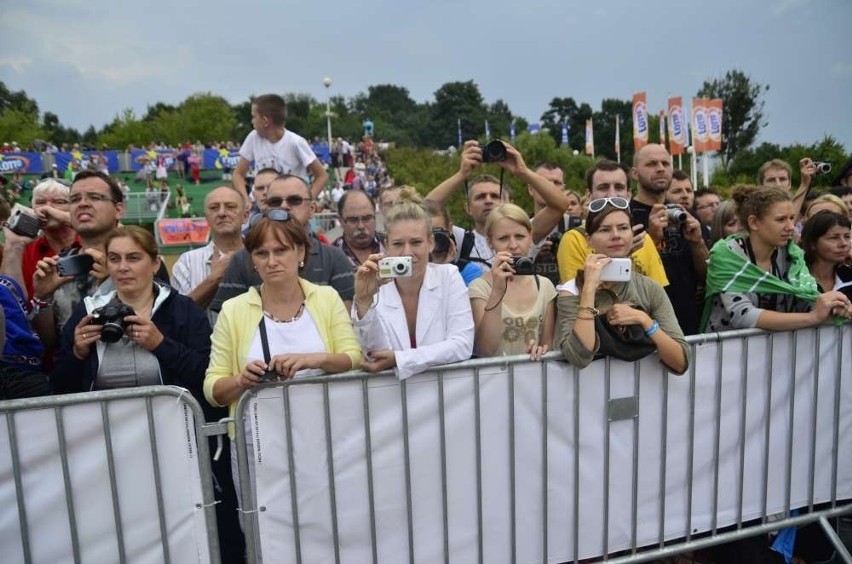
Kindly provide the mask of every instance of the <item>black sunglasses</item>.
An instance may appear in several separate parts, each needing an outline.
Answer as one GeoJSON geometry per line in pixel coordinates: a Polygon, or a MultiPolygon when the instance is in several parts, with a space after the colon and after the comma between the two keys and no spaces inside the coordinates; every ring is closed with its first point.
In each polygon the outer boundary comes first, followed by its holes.
{"type": "Polygon", "coordinates": [[[286,210],[278,208],[272,208],[265,212],[256,214],[250,219],[249,227],[252,228],[259,223],[261,219],[266,218],[273,221],[285,222],[290,220],[291,216],[286,210]]]}
{"type": "Polygon", "coordinates": [[[307,201],[311,201],[311,198],[307,198],[297,195],[292,195],[285,198],[277,197],[268,198],[266,202],[270,208],[280,208],[285,201],[288,207],[299,207],[307,201]]]}

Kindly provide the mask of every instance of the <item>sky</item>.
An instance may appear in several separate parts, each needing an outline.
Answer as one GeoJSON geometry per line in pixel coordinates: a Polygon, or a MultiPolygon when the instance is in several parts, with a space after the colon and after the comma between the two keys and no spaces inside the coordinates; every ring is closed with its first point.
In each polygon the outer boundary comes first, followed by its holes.
{"type": "Polygon", "coordinates": [[[779,144],[814,143],[829,133],[852,153],[852,0],[719,0],[712,2],[661,0],[425,0],[375,0],[308,2],[275,2],[206,0],[123,2],[99,0],[30,0],[5,4],[0,22],[0,79],[12,90],[25,90],[42,110],[57,113],[62,123],[83,130],[93,123],[99,129],[127,107],[140,116],[157,101],[176,104],[195,92],[213,92],[236,104],[264,92],[308,93],[323,102],[328,94],[350,98],[376,84],[405,86],[417,102],[429,101],[444,82],[475,80],[487,104],[503,98],[513,113],[536,123],[554,97],[570,97],[599,109],[602,98],[630,99],[634,92],[647,91],[649,113],[663,109],[669,96],[694,97],[703,82],[737,68],[756,82],[771,88],[764,93],[766,126],[758,139],[779,144]],[[328,91],[322,84],[325,77],[333,79],[328,91]]]}

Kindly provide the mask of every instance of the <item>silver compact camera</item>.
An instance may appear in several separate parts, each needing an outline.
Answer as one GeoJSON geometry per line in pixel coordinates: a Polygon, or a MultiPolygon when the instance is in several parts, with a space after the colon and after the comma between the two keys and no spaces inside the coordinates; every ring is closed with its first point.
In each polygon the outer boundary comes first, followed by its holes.
{"type": "Polygon", "coordinates": [[[380,278],[396,278],[411,277],[413,273],[412,257],[408,256],[400,257],[386,257],[379,260],[378,265],[380,278]]]}

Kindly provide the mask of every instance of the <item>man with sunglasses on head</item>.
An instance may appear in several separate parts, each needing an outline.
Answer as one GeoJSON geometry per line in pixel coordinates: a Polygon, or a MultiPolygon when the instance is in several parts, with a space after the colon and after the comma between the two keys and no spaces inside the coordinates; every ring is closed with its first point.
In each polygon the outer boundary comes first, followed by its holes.
{"type": "Polygon", "coordinates": [[[361,265],[370,255],[385,252],[383,239],[376,230],[375,203],[365,192],[358,190],[352,190],[345,193],[337,203],[338,211],[338,216],[342,225],[343,234],[333,241],[332,245],[340,249],[349,259],[355,267],[361,265]]]}
{"type": "Polygon", "coordinates": [[[650,226],[649,233],[657,245],[670,284],[665,288],[684,334],[690,335],[699,333],[700,307],[703,301],[703,291],[706,275],[709,252],[705,243],[700,222],[690,212],[686,206],[676,204],[667,208],[665,204],[666,193],[672,181],[673,173],[671,158],[664,146],[657,144],[649,144],[638,150],[634,155],[631,177],[637,184],[637,192],[631,203],[631,209],[634,216],[646,217],[650,226]]]}
{"type": "MultiPolygon", "coordinates": [[[[311,248],[301,277],[316,284],[333,286],[349,308],[354,292],[354,280],[352,263],[340,249],[322,243],[311,232],[311,248]]],[[[309,230],[313,210],[313,204],[310,187],[305,180],[297,176],[286,174],[276,178],[268,187],[266,202],[268,209],[265,213],[270,219],[282,221],[296,221],[309,230]]],[[[259,285],[261,281],[260,277],[253,269],[250,254],[244,249],[240,249],[232,258],[224,274],[217,292],[210,305],[211,310],[219,312],[224,301],[248,291],[250,287],[259,285]]],[[[264,215],[256,213],[249,222],[250,226],[264,215]]]]}
{"type": "MultiPolygon", "coordinates": [[[[588,169],[585,176],[586,186],[585,200],[591,204],[597,200],[600,206],[609,199],[630,203],[631,195],[628,178],[629,170],[626,165],[607,160],[600,160],[588,169]]],[[[669,283],[658,252],[652,239],[645,231],[645,224],[637,224],[634,217],[633,237],[631,257],[635,271],[656,281],[664,287],[669,283]]],[[[597,251],[589,246],[583,228],[568,230],[561,238],[557,254],[557,261],[562,283],[576,278],[577,272],[583,269],[588,256],[597,251]]]]}

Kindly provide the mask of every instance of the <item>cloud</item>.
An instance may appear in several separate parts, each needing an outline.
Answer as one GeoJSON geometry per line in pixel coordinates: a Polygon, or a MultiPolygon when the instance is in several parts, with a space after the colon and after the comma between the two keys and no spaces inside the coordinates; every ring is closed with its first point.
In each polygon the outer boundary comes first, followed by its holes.
{"type": "Polygon", "coordinates": [[[848,78],[852,77],[852,62],[838,62],[833,65],[830,72],[831,76],[837,78],[848,78]]]}
{"type": "Polygon", "coordinates": [[[804,5],[806,0],[780,0],[772,9],[774,15],[779,16],[784,14],[800,6],[804,5]]]}

